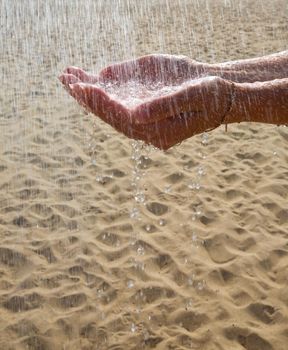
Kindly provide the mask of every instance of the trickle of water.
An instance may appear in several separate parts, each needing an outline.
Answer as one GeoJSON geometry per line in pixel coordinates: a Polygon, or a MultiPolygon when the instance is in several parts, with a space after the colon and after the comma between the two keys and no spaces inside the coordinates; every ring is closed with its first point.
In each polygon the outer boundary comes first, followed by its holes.
{"type": "Polygon", "coordinates": [[[206,283],[204,279],[203,281],[201,281],[197,282],[196,287],[197,290],[202,291],[205,287],[206,283]]]}
{"type": "Polygon", "coordinates": [[[145,194],[141,191],[140,191],[136,193],[134,197],[135,201],[138,203],[145,203],[145,194]]]}
{"type": "Polygon", "coordinates": [[[206,160],[206,155],[200,151],[197,153],[198,157],[199,157],[204,160],[205,158],[206,160]]]}
{"type": "Polygon", "coordinates": [[[191,239],[192,237],[192,242],[195,243],[196,243],[198,238],[195,232],[194,233],[193,231],[192,235],[191,239]]]}
{"type": "Polygon", "coordinates": [[[192,275],[188,277],[187,282],[189,286],[193,286],[194,284],[195,276],[193,273],[192,275]]]}
{"type": "Polygon", "coordinates": [[[196,172],[197,170],[197,175],[200,176],[201,176],[205,175],[205,171],[204,167],[200,165],[200,166],[197,167],[196,172]]]}
{"type": "Polygon", "coordinates": [[[202,211],[200,207],[199,206],[195,206],[193,209],[193,212],[191,217],[192,221],[194,221],[199,218],[202,214],[202,211]]]}
{"type": "Polygon", "coordinates": [[[139,205],[144,204],[146,199],[145,192],[141,181],[145,175],[145,171],[141,169],[143,154],[144,152],[149,153],[149,148],[141,141],[132,141],[131,143],[132,149],[132,153],[131,158],[133,162],[132,180],[131,183],[133,190],[135,202],[133,207],[130,213],[130,218],[140,220],[141,216],[140,217],[141,211],[139,205]]]}
{"type": "Polygon", "coordinates": [[[130,218],[133,219],[139,220],[141,219],[140,214],[140,212],[139,208],[135,207],[134,206],[130,212],[130,218]]]}
{"type": "Polygon", "coordinates": [[[139,246],[137,249],[137,254],[140,255],[145,255],[145,248],[143,246],[139,246]]]}
{"type": "Polygon", "coordinates": [[[134,265],[133,265],[136,270],[143,271],[145,270],[145,266],[144,262],[139,261],[135,260],[134,265]]]}
{"type": "Polygon", "coordinates": [[[139,233],[134,231],[131,235],[130,238],[130,244],[131,246],[135,246],[139,239],[139,233]]]}
{"type": "Polygon", "coordinates": [[[201,142],[203,145],[207,145],[209,141],[209,137],[208,133],[204,132],[201,137],[201,142]]]}
{"type": "Polygon", "coordinates": [[[137,330],[138,329],[136,324],[134,323],[132,323],[131,325],[131,329],[130,327],[132,333],[135,333],[137,330]]]}
{"type": "Polygon", "coordinates": [[[194,232],[193,231],[191,236],[192,246],[193,246],[197,248],[199,248],[199,245],[204,243],[204,241],[198,238],[197,234],[194,232]]]}

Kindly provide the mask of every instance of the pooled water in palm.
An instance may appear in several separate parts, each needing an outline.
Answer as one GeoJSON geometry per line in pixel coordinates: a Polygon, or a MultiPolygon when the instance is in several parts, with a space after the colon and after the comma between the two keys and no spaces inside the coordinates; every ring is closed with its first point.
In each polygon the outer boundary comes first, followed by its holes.
{"type": "MultiPolygon", "coordinates": [[[[156,98],[159,98],[174,94],[188,87],[192,84],[201,80],[199,79],[194,79],[176,82],[173,84],[166,84],[162,82],[158,81],[147,81],[143,82],[136,79],[125,82],[115,83],[97,83],[96,86],[98,85],[101,88],[113,99],[120,102],[120,103],[129,108],[151,101],[156,98]]],[[[205,78],[201,78],[202,80],[205,78]]]]}

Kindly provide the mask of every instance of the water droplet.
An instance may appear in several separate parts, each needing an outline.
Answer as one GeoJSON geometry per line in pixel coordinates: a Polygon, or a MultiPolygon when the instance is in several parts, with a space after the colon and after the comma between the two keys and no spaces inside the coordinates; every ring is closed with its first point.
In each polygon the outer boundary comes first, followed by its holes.
{"type": "Polygon", "coordinates": [[[195,278],[195,274],[192,274],[192,275],[188,277],[187,282],[189,286],[193,286],[195,278]]]}
{"type": "Polygon", "coordinates": [[[145,227],[146,231],[149,232],[152,230],[152,226],[149,224],[148,223],[145,227]]]}
{"type": "Polygon", "coordinates": [[[141,313],[141,307],[137,307],[135,310],[136,313],[139,314],[141,313]]]}
{"type": "Polygon", "coordinates": [[[130,239],[130,244],[133,246],[135,246],[136,242],[137,244],[138,238],[138,234],[136,233],[132,233],[130,239]]]}
{"type": "Polygon", "coordinates": [[[189,286],[193,286],[193,280],[190,276],[187,281],[187,282],[189,286]]]}
{"type": "Polygon", "coordinates": [[[132,322],[131,327],[131,332],[134,333],[137,331],[137,327],[134,322],[133,324],[132,322]]]}
{"type": "Polygon", "coordinates": [[[96,181],[103,184],[104,182],[104,177],[101,175],[96,175],[96,181]]]}
{"type": "Polygon", "coordinates": [[[162,226],[164,226],[166,224],[166,220],[164,219],[160,219],[159,221],[159,225],[162,226]]]}
{"type": "Polygon", "coordinates": [[[165,185],[163,192],[168,194],[169,193],[171,192],[172,188],[172,186],[171,185],[167,185],[166,187],[165,185]]]}
{"type": "Polygon", "coordinates": [[[139,221],[140,217],[140,212],[138,208],[137,207],[133,207],[130,213],[130,218],[133,219],[138,219],[139,221]]]}
{"type": "Polygon", "coordinates": [[[200,158],[205,159],[206,159],[205,153],[204,155],[202,152],[198,152],[198,154],[197,154],[200,158]]]}
{"type": "Polygon", "coordinates": [[[134,281],[132,280],[128,280],[127,283],[127,287],[129,288],[133,288],[134,286],[134,281]]]}
{"type": "Polygon", "coordinates": [[[197,174],[198,176],[202,176],[205,175],[205,170],[203,166],[199,166],[198,168],[197,166],[197,174]]]}
{"type": "Polygon", "coordinates": [[[188,188],[192,190],[200,190],[201,186],[199,182],[191,181],[193,182],[191,182],[188,184],[188,188]]]}
{"type": "Polygon", "coordinates": [[[203,145],[207,145],[209,141],[209,136],[205,131],[202,135],[202,139],[201,142],[203,145]]]}
{"type": "Polygon", "coordinates": [[[198,282],[196,286],[196,290],[197,288],[200,292],[201,291],[204,289],[205,285],[205,281],[204,280],[199,282],[198,282]]]}
{"type": "Polygon", "coordinates": [[[143,246],[139,246],[137,249],[137,254],[140,255],[144,255],[145,254],[145,250],[143,246]]]}
{"type": "Polygon", "coordinates": [[[144,203],[145,201],[145,194],[141,191],[142,192],[137,192],[134,197],[136,202],[139,203],[144,203]]]}

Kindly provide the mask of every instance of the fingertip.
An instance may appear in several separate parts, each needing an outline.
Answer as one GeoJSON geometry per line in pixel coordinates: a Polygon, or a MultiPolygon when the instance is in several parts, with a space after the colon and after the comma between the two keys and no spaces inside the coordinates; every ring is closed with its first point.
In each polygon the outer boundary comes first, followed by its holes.
{"type": "Polygon", "coordinates": [[[61,82],[66,86],[70,84],[74,84],[79,82],[81,80],[75,76],[71,74],[63,73],[65,74],[63,74],[58,77],[61,82]]]}
{"type": "Polygon", "coordinates": [[[58,80],[63,84],[64,84],[64,78],[63,74],[62,74],[58,76],[58,80]]]}
{"type": "Polygon", "coordinates": [[[68,66],[64,71],[64,73],[69,74],[73,74],[81,69],[75,66],[68,66]]]}
{"type": "Polygon", "coordinates": [[[98,77],[92,74],[88,73],[87,73],[82,69],[74,66],[70,66],[65,69],[64,74],[67,74],[75,76],[80,81],[84,83],[95,83],[98,79],[96,78],[98,77]]]}
{"type": "Polygon", "coordinates": [[[78,80],[79,81],[71,82],[69,85],[69,87],[73,90],[78,91],[83,90],[83,86],[82,82],[78,80]]]}

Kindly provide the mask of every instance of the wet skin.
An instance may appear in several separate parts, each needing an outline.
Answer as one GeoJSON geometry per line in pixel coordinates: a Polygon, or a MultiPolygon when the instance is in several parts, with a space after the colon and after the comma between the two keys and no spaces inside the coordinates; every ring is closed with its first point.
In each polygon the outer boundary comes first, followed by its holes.
{"type": "MultiPolygon", "coordinates": [[[[282,74],[286,75],[285,64],[283,73],[283,62],[276,62],[274,57],[271,61],[271,70],[263,69],[263,62],[246,60],[228,64],[211,65],[197,62],[183,56],[161,55],[151,55],[109,66],[102,70],[98,76],[86,73],[81,69],[74,67],[68,67],[59,78],[69,93],[87,110],[99,117],[118,131],[130,138],[142,140],[161,149],[167,149],[180,142],[192,136],[215,128],[224,123],[228,123],[244,121],[253,121],[274,122],[259,119],[259,110],[265,108],[265,104],[260,106],[256,102],[263,97],[269,100],[269,105],[275,103],[271,94],[271,87],[264,79],[278,78],[282,74]],[[156,84],[168,89],[168,93],[161,94],[160,90],[154,95],[146,97],[142,90],[147,91],[156,84]],[[129,104],[129,91],[125,92],[125,87],[132,83],[136,86],[132,93],[137,98],[138,104],[129,104]],[[255,104],[251,107],[251,96],[254,96],[255,104]],[[109,90],[112,85],[113,95],[109,90]],[[142,87],[137,90],[137,84],[142,87]]],[[[286,94],[286,80],[284,79],[281,86],[280,93],[284,102],[284,110],[288,109],[286,94]]],[[[288,118],[286,114],[283,119],[276,118],[279,123],[286,123],[288,118]]],[[[272,90],[276,92],[275,80],[272,90]]],[[[283,113],[283,109],[280,108],[278,115],[283,113]]]]}

